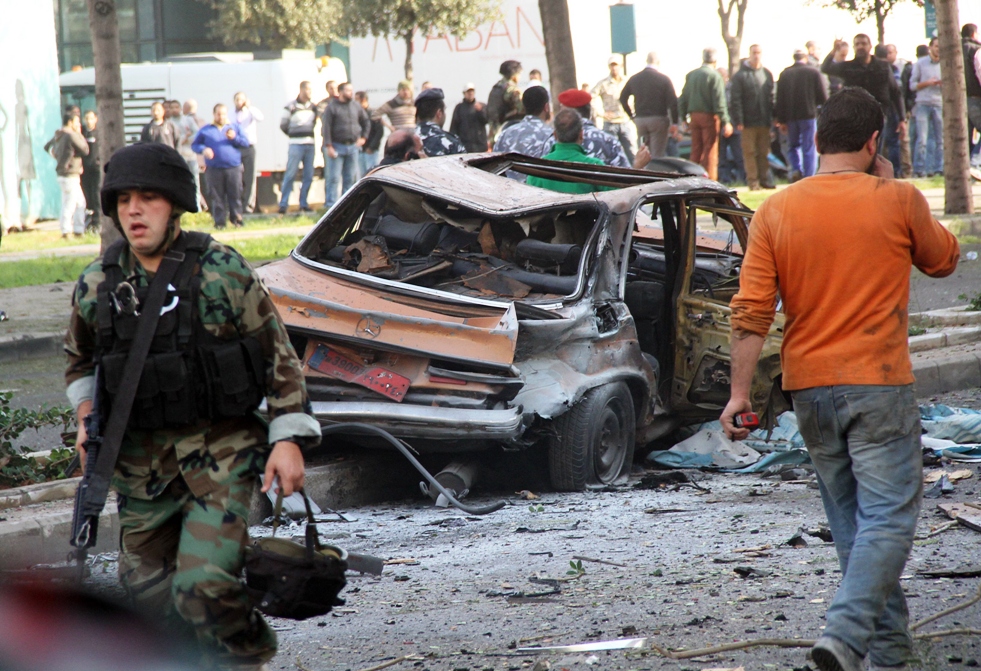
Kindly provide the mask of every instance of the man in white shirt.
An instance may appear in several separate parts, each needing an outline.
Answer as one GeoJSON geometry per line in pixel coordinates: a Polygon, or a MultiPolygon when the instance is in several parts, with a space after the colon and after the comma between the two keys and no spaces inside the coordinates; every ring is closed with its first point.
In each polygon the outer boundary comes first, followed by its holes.
{"type": "Polygon", "coordinates": [[[249,146],[240,148],[243,168],[243,184],[242,201],[244,212],[250,213],[255,211],[256,158],[257,130],[257,123],[264,120],[264,114],[255,107],[251,106],[247,97],[243,92],[239,92],[234,95],[235,113],[235,120],[238,124],[249,141],[249,146]]]}

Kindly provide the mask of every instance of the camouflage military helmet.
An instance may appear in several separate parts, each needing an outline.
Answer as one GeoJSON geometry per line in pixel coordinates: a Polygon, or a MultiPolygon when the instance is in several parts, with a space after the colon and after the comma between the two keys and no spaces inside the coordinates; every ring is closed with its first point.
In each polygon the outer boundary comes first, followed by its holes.
{"type": "Polygon", "coordinates": [[[158,143],[139,143],[117,150],[105,167],[105,175],[101,192],[101,205],[104,214],[108,216],[115,214],[118,193],[128,189],[155,191],[165,196],[176,206],[188,212],[198,212],[198,206],[194,178],[184,158],[172,147],[158,143]]]}

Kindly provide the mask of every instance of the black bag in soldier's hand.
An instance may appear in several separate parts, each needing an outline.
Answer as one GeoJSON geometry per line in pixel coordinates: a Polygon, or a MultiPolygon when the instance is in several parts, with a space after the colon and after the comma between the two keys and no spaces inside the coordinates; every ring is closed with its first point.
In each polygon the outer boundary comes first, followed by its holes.
{"type": "Polygon", "coordinates": [[[344,601],[337,596],[346,585],[347,553],[340,548],[321,544],[309,501],[304,491],[300,490],[306,504],[307,518],[305,545],[275,537],[282,508],[282,491],[280,490],[274,511],[273,537],[257,540],[253,546],[246,549],[245,560],[245,574],[246,590],[258,610],[271,616],[302,620],[328,613],[335,606],[343,605],[344,601]]]}

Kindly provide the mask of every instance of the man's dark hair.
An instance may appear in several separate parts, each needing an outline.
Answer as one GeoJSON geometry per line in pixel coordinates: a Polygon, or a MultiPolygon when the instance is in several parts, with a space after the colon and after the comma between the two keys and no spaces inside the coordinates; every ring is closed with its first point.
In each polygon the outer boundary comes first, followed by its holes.
{"type": "Polygon", "coordinates": [[[356,101],[361,102],[368,101],[368,93],[365,91],[358,91],[354,94],[356,101]]]}
{"type": "Polygon", "coordinates": [[[554,118],[553,125],[556,141],[560,143],[579,143],[583,125],[583,119],[579,112],[573,109],[566,108],[559,111],[554,118]]]}
{"type": "Polygon", "coordinates": [[[550,100],[548,91],[544,87],[535,85],[526,89],[522,96],[522,102],[527,114],[537,116],[541,114],[550,100]]]}
{"type": "Polygon", "coordinates": [[[339,92],[342,88],[347,87],[351,87],[353,88],[351,83],[349,82],[344,82],[340,84],[339,84],[337,88],[339,92]]]}
{"type": "Polygon", "coordinates": [[[406,130],[404,131],[397,131],[391,135],[386,143],[384,150],[384,157],[392,159],[399,162],[405,160],[406,154],[415,149],[415,134],[406,130]]]}
{"type": "Polygon", "coordinates": [[[929,42],[929,46],[933,46],[935,42],[938,43],[939,43],[939,38],[935,36],[936,37],[931,38],[929,42]]]}
{"type": "Polygon", "coordinates": [[[532,69],[529,73],[529,77],[532,77],[536,76],[540,78],[542,75],[541,71],[538,69],[532,69]]]}
{"type": "Polygon", "coordinates": [[[432,121],[440,110],[445,110],[445,102],[441,99],[429,99],[416,102],[416,122],[432,121]]]}
{"type": "Polygon", "coordinates": [[[977,25],[972,23],[968,23],[963,25],[961,31],[961,35],[963,39],[967,39],[974,38],[977,33],[978,29],[977,25]]]}
{"type": "Polygon", "coordinates": [[[214,105],[213,110],[213,114],[217,113],[218,108],[225,108],[227,111],[227,107],[224,103],[218,103],[214,105]]]}
{"type": "Polygon", "coordinates": [[[79,116],[72,111],[68,111],[63,114],[62,119],[62,125],[67,126],[75,118],[79,116]]]}
{"type": "Polygon", "coordinates": [[[514,74],[521,71],[522,69],[521,63],[515,60],[507,60],[502,63],[499,69],[499,72],[504,78],[509,79],[514,76],[514,74]]]}
{"type": "Polygon", "coordinates": [[[878,59],[885,60],[888,56],[888,51],[886,45],[880,44],[875,46],[874,51],[874,57],[878,59]]]}
{"type": "Polygon", "coordinates": [[[853,41],[860,39],[858,38],[863,38],[871,44],[871,39],[867,34],[859,33],[861,34],[856,34],[853,39],[853,41]]]}
{"type": "Polygon", "coordinates": [[[927,45],[918,45],[916,48],[916,57],[919,58],[925,57],[929,54],[929,50],[927,45]]]}
{"type": "Polygon", "coordinates": [[[592,109],[591,105],[585,105],[585,106],[574,108],[569,108],[575,110],[581,117],[583,119],[590,119],[592,115],[592,109]]]}
{"type": "Polygon", "coordinates": [[[823,107],[818,118],[816,140],[819,153],[828,154],[849,153],[859,151],[875,132],[882,132],[884,120],[882,108],[873,96],[864,89],[856,87],[846,87],[830,97],[823,107]]]}

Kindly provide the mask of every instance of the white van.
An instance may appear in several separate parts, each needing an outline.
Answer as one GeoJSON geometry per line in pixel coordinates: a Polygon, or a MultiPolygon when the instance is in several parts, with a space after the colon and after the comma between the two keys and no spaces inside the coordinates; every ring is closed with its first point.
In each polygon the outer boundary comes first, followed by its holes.
{"type": "MultiPolygon", "coordinates": [[[[195,99],[198,104],[198,116],[207,122],[211,122],[213,106],[219,102],[227,104],[232,113],[234,93],[244,91],[253,106],[262,112],[266,118],[257,125],[258,137],[256,156],[257,184],[257,206],[267,210],[275,210],[288,152],[288,137],[278,128],[283,107],[297,96],[300,81],[311,81],[315,102],[326,96],[326,83],[331,80],[341,83],[348,79],[344,63],[336,58],[315,58],[313,50],[284,50],[270,53],[207,53],[172,56],[166,61],[121,65],[125,134],[128,143],[138,142],[142,128],[150,119],[150,106],[154,101],[195,99]]],[[[61,74],[60,85],[64,102],[78,105],[83,109],[95,109],[93,67],[61,74]]],[[[322,155],[316,152],[316,165],[322,168],[322,155]]],[[[316,146],[320,146],[318,123],[316,146]]]]}

